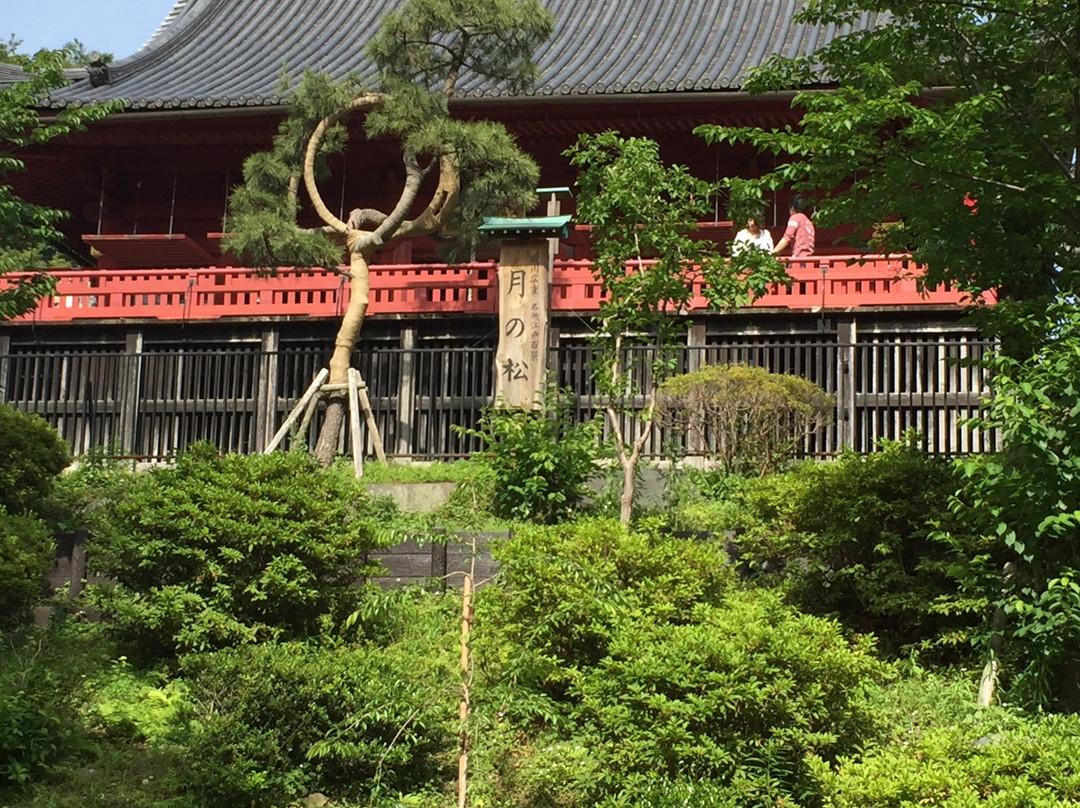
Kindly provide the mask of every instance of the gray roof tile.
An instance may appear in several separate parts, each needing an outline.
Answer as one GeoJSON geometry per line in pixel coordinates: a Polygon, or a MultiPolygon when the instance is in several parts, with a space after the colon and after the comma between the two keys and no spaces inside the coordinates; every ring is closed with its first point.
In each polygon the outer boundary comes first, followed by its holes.
{"type": "MultiPolygon", "coordinates": [[[[277,85],[283,64],[294,77],[307,66],[339,77],[352,73],[369,78],[373,71],[362,55],[367,36],[395,0],[180,0],[152,38],[135,55],[109,65],[111,84],[94,89],[85,78],[54,94],[55,107],[125,97],[133,110],[278,105],[284,102],[277,85]]],[[[738,89],[749,70],[774,53],[792,56],[811,52],[838,34],[834,27],[805,26],[791,21],[803,0],[546,0],[556,19],[555,34],[536,54],[542,78],[525,96],[585,96],[738,89]]],[[[467,97],[502,97],[506,92],[475,77],[464,81],[461,94],[467,97]]],[[[865,26],[876,22],[869,14],[860,21],[865,26]]]]}

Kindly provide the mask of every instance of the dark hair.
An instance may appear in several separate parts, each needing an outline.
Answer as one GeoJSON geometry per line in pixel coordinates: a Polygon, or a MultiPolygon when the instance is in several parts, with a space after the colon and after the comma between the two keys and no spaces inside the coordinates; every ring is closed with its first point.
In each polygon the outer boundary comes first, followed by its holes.
{"type": "Polygon", "coordinates": [[[809,200],[800,195],[794,195],[789,202],[789,208],[798,213],[808,213],[812,210],[812,205],[809,200]]]}

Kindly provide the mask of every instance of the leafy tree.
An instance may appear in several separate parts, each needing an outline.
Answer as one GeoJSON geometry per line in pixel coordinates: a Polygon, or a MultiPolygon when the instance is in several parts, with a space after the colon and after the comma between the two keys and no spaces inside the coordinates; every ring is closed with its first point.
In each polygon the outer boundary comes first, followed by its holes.
{"type": "Polygon", "coordinates": [[[832,83],[832,92],[799,92],[794,103],[806,110],[799,128],[779,131],[708,125],[697,130],[712,142],[747,143],[778,156],[778,166],[757,183],[770,188],[785,184],[826,192],[818,212],[818,224],[853,223],[874,232],[873,243],[885,251],[909,251],[927,270],[927,282],[949,281],[975,293],[996,288],[1002,301],[988,313],[987,322],[1002,339],[1002,352],[989,362],[994,374],[989,415],[981,424],[1000,429],[1005,453],[985,463],[967,463],[968,484],[959,499],[993,515],[996,535],[1014,560],[1006,597],[989,595],[1015,614],[1010,634],[1028,645],[1021,663],[1043,683],[1056,682],[1053,693],[1042,692],[1042,698],[1080,708],[1075,650],[1080,622],[1080,598],[1071,573],[1080,563],[1076,556],[1076,357],[1080,340],[1074,304],[1080,287],[1080,162],[1080,1],[1070,0],[1052,4],[1013,0],[810,0],[797,18],[812,22],[845,24],[864,12],[887,12],[889,23],[843,36],[805,59],[772,59],[748,84],[754,90],[832,83]]]}
{"type": "MultiPolygon", "coordinates": [[[[350,80],[338,85],[317,74],[305,73],[292,98],[289,117],[281,125],[272,151],[251,156],[244,164],[244,184],[230,196],[231,230],[228,246],[258,266],[271,268],[283,265],[337,267],[345,250],[349,260],[350,304],[343,316],[329,364],[331,384],[344,384],[369,301],[369,261],[374,252],[393,239],[417,237],[449,229],[467,239],[484,212],[509,212],[532,205],[539,170],[500,125],[491,122],[453,120],[447,106],[462,82],[478,77],[509,88],[525,87],[537,74],[530,55],[552,30],[552,18],[536,0],[407,0],[385,15],[366,52],[378,70],[376,88],[365,88],[350,80]],[[317,182],[325,175],[325,156],[345,149],[347,117],[362,113],[368,138],[390,138],[400,143],[404,170],[400,195],[392,210],[355,209],[342,221],[323,203],[317,182]],[[297,224],[300,182],[324,227],[306,230],[297,224]],[[437,183],[425,207],[414,215],[423,181],[434,172],[437,183]]],[[[344,413],[343,397],[332,397],[315,451],[321,462],[328,465],[335,451],[344,413]]]]}
{"type": "Polygon", "coordinates": [[[604,292],[595,339],[601,356],[593,370],[598,389],[607,399],[606,415],[624,477],[620,511],[622,523],[629,522],[633,505],[636,469],[657,417],[657,397],[660,384],[674,369],[674,350],[686,325],[682,319],[694,297],[694,281],[704,281],[703,293],[718,308],[743,304],[766,291],[768,283],[784,277],[783,267],[776,260],[756,250],[747,250],[727,261],[713,243],[695,238],[697,222],[708,217],[715,185],[692,176],[684,165],[664,166],[656,143],[646,138],[623,138],[613,131],[594,135],[582,135],[567,153],[579,171],[577,212],[580,219],[590,225],[595,255],[594,272],[604,292]],[[645,400],[642,409],[633,404],[638,396],[645,400]]]}
{"type": "Polygon", "coordinates": [[[927,270],[927,283],[948,281],[974,293],[995,289],[1006,299],[1046,299],[1078,288],[1080,265],[1076,222],[1080,216],[1080,183],[1076,154],[1080,132],[1080,2],[1034,3],[1024,0],[809,0],[796,19],[812,23],[844,24],[869,11],[889,14],[888,23],[839,37],[809,56],[792,59],[773,57],[746,85],[752,91],[832,85],[831,92],[802,91],[792,104],[805,110],[800,126],[776,130],[708,125],[696,129],[711,142],[747,143],[776,157],[778,164],[756,184],[773,188],[787,185],[819,192],[817,226],[855,223],[882,252],[910,252],[927,270]]]}
{"type": "Polygon", "coordinates": [[[1043,317],[1033,317],[1026,325],[1027,331],[1044,331],[1037,338],[1043,346],[1036,356],[1022,359],[998,354],[991,358],[992,394],[979,425],[1000,430],[1005,449],[998,455],[963,462],[965,484],[954,505],[965,518],[985,513],[1011,564],[1005,606],[1012,617],[1006,631],[1016,642],[1011,655],[1017,659],[1025,692],[1036,701],[1080,711],[1080,586],[1076,583],[1080,575],[1080,315],[1072,302],[1051,306],[1043,317]]]}
{"type": "MultiPolygon", "coordinates": [[[[99,60],[105,63],[113,61],[114,56],[110,53],[102,53],[94,51],[88,51],[85,46],[79,39],[75,38],[68,42],[58,50],[65,55],[66,67],[84,67],[89,65],[92,61],[99,60]]],[[[24,42],[12,33],[6,42],[0,42],[0,63],[16,65],[25,67],[32,63],[32,59],[20,50],[24,42]]]]}
{"type": "MultiPolygon", "coordinates": [[[[74,51],[62,49],[54,51],[42,50],[33,55],[16,59],[25,77],[21,80],[0,88],[0,233],[4,239],[0,251],[0,276],[24,269],[28,255],[41,256],[38,265],[48,265],[55,256],[55,248],[62,237],[56,226],[67,214],[61,211],[32,204],[16,195],[3,178],[26,169],[22,156],[23,150],[74,131],[81,131],[89,124],[122,107],[121,101],[73,108],[68,107],[43,121],[38,111],[51,91],[67,84],[62,70],[70,64],[74,51]]],[[[33,309],[39,299],[51,291],[54,282],[45,272],[38,272],[16,282],[5,280],[0,287],[0,320],[9,319],[33,309]]],[[[13,38],[0,48],[0,54],[6,61],[19,42],[13,38]]]]}

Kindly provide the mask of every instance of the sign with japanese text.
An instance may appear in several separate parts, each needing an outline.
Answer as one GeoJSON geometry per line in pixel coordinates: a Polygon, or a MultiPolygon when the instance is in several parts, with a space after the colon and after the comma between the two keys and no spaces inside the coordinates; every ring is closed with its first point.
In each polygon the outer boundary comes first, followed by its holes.
{"type": "Polygon", "coordinates": [[[496,356],[496,406],[531,408],[539,405],[546,372],[548,332],[548,266],[549,250],[546,238],[526,241],[503,242],[498,273],[499,289],[499,341],[496,356]]]}

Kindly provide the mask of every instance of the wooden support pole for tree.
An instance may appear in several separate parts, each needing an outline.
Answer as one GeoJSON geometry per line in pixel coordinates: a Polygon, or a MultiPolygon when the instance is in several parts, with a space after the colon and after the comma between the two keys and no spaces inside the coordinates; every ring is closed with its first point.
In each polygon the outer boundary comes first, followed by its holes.
{"type": "Polygon", "coordinates": [[[363,411],[373,445],[373,449],[377,460],[382,463],[386,463],[386,457],[379,429],[376,423],[365,383],[359,371],[355,369],[350,369],[350,373],[355,373],[357,382],[359,404],[363,411]]]}
{"type": "Polygon", "coordinates": [[[353,464],[355,476],[359,478],[363,476],[363,449],[360,425],[360,410],[359,391],[361,382],[359,371],[351,367],[348,372],[348,390],[350,421],[350,430],[353,464]]]}
{"type": "Polygon", "coordinates": [[[329,376],[329,369],[322,368],[297,404],[289,414],[285,421],[275,434],[264,450],[265,455],[271,452],[278,447],[287,434],[292,425],[300,416],[310,401],[314,398],[329,376]]]}
{"type": "Polygon", "coordinates": [[[326,368],[322,368],[304,394],[265,448],[263,453],[269,453],[277,449],[293,425],[303,412],[303,417],[299,429],[301,435],[305,434],[315,414],[320,398],[327,394],[347,391],[349,400],[350,428],[353,450],[353,462],[357,477],[362,476],[363,448],[360,430],[360,415],[362,411],[368,427],[376,457],[381,462],[387,462],[381,438],[364,382],[359,370],[349,367],[346,383],[326,383],[331,372],[326,368]]]}
{"type": "Polygon", "coordinates": [[[305,439],[311,424],[318,409],[319,402],[324,392],[325,384],[308,403],[297,431],[297,437],[301,439],[305,439]]]}

